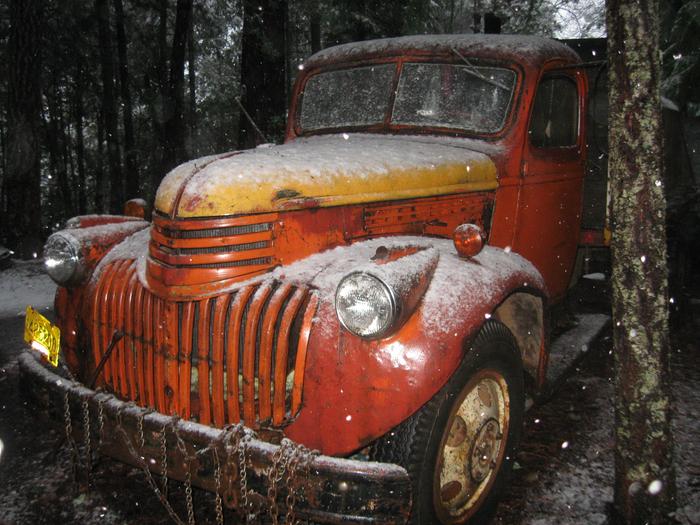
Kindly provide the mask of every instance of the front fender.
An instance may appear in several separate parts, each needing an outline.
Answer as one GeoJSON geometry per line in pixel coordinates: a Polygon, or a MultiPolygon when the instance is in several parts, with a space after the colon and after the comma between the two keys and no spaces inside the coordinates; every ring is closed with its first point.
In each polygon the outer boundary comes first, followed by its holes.
{"type": "MultiPolygon", "coordinates": [[[[459,259],[450,240],[413,237],[400,237],[389,239],[377,239],[338,248],[310,258],[304,263],[306,268],[315,268],[316,274],[311,283],[319,289],[320,302],[309,342],[302,411],[285,432],[290,438],[331,455],[347,454],[359,449],[390,430],[421,407],[446,383],[462,359],[468,342],[491,314],[513,291],[525,289],[536,295],[546,296],[543,279],[534,266],[517,254],[488,246],[478,255],[469,260],[459,259]],[[367,341],[351,334],[341,327],[335,312],[334,299],[335,288],[344,275],[367,263],[380,247],[390,245],[413,245],[436,248],[439,259],[430,283],[421,301],[403,326],[391,336],[377,341],[367,341]]],[[[406,271],[410,272],[410,257],[406,257],[406,271]]]]}

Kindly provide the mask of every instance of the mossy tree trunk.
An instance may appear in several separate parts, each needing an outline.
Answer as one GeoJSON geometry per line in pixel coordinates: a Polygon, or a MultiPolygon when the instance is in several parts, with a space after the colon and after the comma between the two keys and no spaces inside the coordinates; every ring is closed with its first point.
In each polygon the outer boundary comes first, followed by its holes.
{"type": "Polygon", "coordinates": [[[668,513],[674,511],[675,487],[670,426],[668,368],[669,349],[665,214],[665,201],[663,179],[663,145],[660,92],[659,20],[657,0],[607,0],[607,21],[609,72],[609,171],[612,202],[612,299],[614,327],[616,447],[615,454],[615,510],[625,523],[669,523],[668,513]]]}
{"type": "Polygon", "coordinates": [[[6,171],[3,188],[5,201],[0,208],[0,239],[16,252],[18,257],[27,258],[36,257],[43,243],[40,199],[41,159],[40,133],[42,104],[41,69],[41,37],[44,17],[41,3],[13,0],[9,5],[10,30],[7,43],[8,73],[6,171]]]}

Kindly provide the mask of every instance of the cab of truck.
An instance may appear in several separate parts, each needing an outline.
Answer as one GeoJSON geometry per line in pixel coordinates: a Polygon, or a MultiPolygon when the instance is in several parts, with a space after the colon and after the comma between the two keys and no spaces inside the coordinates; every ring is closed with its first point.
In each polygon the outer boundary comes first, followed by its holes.
{"type": "Polygon", "coordinates": [[[28,333],[30,342],[59,329],[61,358],[76,381],[58,384],[29,357],[22,360],[27,379],[39,389],[60,389],[65,404],[83,403],[105,423],[123,429],[102,445],[106,453],[152,470],[220,492],[222,477],[231,489],[226,502],[247,516],[293,505],[295,514],[319,522],[477,523],[489,516],[511,469],[522,426],[526,386],[536,390],[544,385],[548,361],[548,311],[564,297],[571,278],[579,239],[585,158],[586,79],[576,54],[563,44],[537,37],[497,35],[445,35],[404,37],[336,46],[307,59],[294,88],[285,144],[227,153],[188,162],[168,173],[157,191],[152,222],[136,217],[77,218],[46,242],[47,269],[59,285],[56,302],[57,327],[28,333]],[[278,492],[282,468],[300,457],[313,475],[295,479],[278,492]],[[128,448],[120,439],[145,430],[164,436],[159,443],[136,439],[128,448]],[[225,470],[206,468],[208,453],[227,460],[225,470]],[[167,447],[172,428],[184,446],[167,447]]]}

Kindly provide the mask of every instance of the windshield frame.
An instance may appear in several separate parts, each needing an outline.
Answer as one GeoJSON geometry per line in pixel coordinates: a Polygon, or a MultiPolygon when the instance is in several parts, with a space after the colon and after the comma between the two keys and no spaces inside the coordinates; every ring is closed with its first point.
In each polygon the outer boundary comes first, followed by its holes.
{"type": "Polygon", "coordinates": [[[339,62],[313,68],[305,72],[296,91],[296,96],[290,118],[294,120],[290,123],[295,136],[299,137],[347,132],[389,133],[399,134],[459,136],[492,140],[497,140],[510,131],[522,97],[522,89],[525,79],[524,69],[520,64],[502,60],[484,59],[476,56],[465,55],[473,67],[492,67],[512,71],[515,75],[511,99],[500,130],[490,133],[456,127],[429,125],[401,124],[391,122],[399,80],[405,64],[414,64],[423,63],[464,67],[465,63],[460,56],[451,53],[442,55],[403,55],[349,62],[339,62]],[[316,75],[330,71],[351,69],[376,65],[384,65],[388,63],[394,63],[396,67],[386,111],[383,122],[370,125],[333,127],[307,130],[301,126],[301,114],[305,87],[308,81],[316,75]]]}

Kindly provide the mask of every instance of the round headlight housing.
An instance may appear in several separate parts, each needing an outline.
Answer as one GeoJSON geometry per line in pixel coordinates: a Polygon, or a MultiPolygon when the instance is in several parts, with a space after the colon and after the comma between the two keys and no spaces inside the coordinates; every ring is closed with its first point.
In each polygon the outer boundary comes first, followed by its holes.
{"type": "Polygon", "coordinates": [[[337,315],[343,327],[355,335],[368,339],[374,339],[382,337],[392,328],[398,316],[398,306],[395,294],[391,288],[380,279],[370,274],[362,272],[354,272],[344,277],[339,284],[336,291],[335,303],[337,315]]]}
{"type": "Polygon", "coordinates": [[[71,235],[65,232],[59,232],[50,236],[45,245],[44,250],[44,265],[49,276],[59,285],[64,286],[77,283],[81,278],[84,272],[85,266],[81,253],[81,247],[79,242],[71,235]]]}

